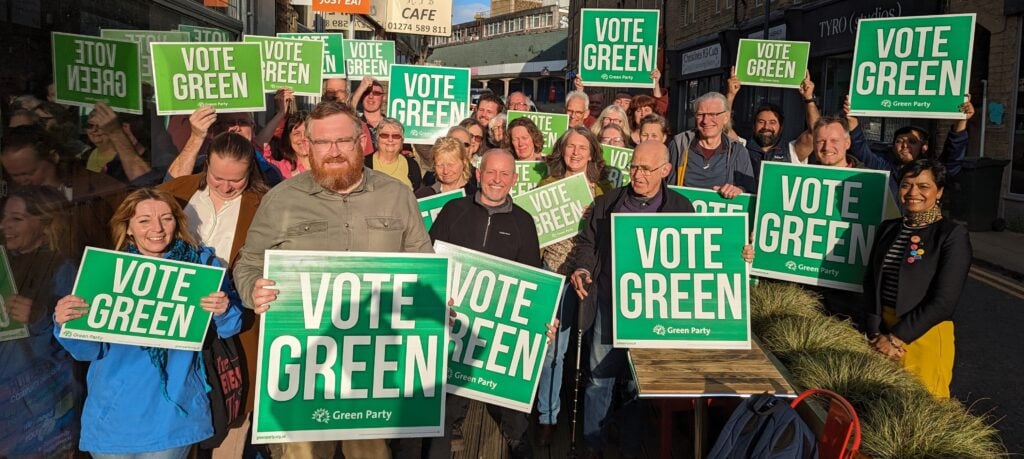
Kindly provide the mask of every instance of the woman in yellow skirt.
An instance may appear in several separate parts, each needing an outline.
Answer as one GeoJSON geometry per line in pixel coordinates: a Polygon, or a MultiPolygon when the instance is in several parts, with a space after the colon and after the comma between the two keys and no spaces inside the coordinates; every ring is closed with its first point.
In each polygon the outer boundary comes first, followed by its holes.
{"type": "Polygon", "coordinates": [[[904,166],[900,173],[899,198],[903,208],[904,217],[883,222],[877,231],[864,284],[864,290],[867,301],[867,327],[872,344],[875,350],[901,363],[906,370],[918,377],[936,398],[948,398],[954,359],[954,329],[952,317],[969,270],[972,256],[968,231],[962,226],[943,218],[939,204],[946,181],[945,167],[938,161],[931,159],[918,159],[904,166]]]}

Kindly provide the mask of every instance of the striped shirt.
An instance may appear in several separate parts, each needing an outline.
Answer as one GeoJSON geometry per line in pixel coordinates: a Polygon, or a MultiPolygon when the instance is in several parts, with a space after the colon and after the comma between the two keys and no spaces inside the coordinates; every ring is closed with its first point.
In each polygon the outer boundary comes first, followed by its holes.
{"type": "Polygon", "coordinates": [[[883,306],[895,307],[898,293],[899,275],[899,269],[904,260],[908,243],[912,230],[903,224],[899,233],[887,252],[882,264],[881,287],[881,298],[883,306]]]}

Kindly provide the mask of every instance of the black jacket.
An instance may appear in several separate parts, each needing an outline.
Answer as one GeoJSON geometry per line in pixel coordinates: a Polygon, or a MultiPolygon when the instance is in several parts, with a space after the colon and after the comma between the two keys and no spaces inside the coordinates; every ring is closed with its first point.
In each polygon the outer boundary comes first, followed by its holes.
{"type": "Polygon", "coordinates": [[[486,207],[477,201],[477,194],[447,202],[438,215],[429,232],[432,241],[439,240],[520,263],[536,267],[542,267],[538,237],[534,220],[531,215],[516,205],[508,198],[505,205],[496,209],[486,207]]]}
{"type": "MultiPolygon", "coordinates": [[[[597,198],[583,230],[577,238],[576,243],[568,262],[572,263],[572,271],[579,269],[587,269],[591,274],[592,279],[597,280],[603,269],[611,269],[611,215],[620,207],[620,203],[626,198],[631,186],[627,185],[611,191],[597,198]]],[[[659,208],[650,210],[653,212],[666,213],[691,213],[695,211],[691,202],[681,195],[668,189],[663,182],[660,192],[664,197],[659,208]]],[[[598,286],[602,297],[611,299],[611,284],[598,286]]],[[[597,292],[591,292],[587,299],[591,301],[597,292]]],[[[589,328],[589,323],[585,323],[584,329],[589,328]]]]}
{"type": "Polygon", "coordinates": [[[902,219],[892,219],[882,223],[873,244],[864,282],[864,294],[867,305],[866,324],[869,333],[879,332],[883,328],[881,316],[883,306],[894,306],[900,321],[888,331],[907,343],[917,339],[937,324],[951,319],[970,268],[972,252],[969,236],[965,227],[945,219],[923,228],[914,230],[900,263],[897,305],[882,305],[880,288],[883,262],[886,254],[900,231],[902,219]],[[921,238],[916,245],[925,252],[913,264],[907,261],[914,236],[921,238]]]}

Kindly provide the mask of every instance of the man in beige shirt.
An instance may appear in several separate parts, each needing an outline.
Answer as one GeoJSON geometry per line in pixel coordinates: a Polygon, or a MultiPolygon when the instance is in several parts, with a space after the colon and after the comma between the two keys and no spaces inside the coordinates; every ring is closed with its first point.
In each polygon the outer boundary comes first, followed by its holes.
{"type": "MultiPolygon", "coordinates": [[[[398,181],[363,166],[363,128],[357,115],[344,104],[330,101],[321,103],[311,112],[306,128],[311,147],[311,170],[283,182],[265,195],[254,219],[234,270],[236,284],[246,306],[261,314],[270,308],[277,295],[273,280],[263,278],[264,251],[273,249],[296,250],[394,252],[415,252],[432,253],[432,247],[412,191],[398,181]]],[[[335,442],[296,442],[270,445],[273,458],[334,457],[335,442]]],[[[391,454],[385,440],[343,441],[342,448],[346,459],[390,458],[391,454]]]]}

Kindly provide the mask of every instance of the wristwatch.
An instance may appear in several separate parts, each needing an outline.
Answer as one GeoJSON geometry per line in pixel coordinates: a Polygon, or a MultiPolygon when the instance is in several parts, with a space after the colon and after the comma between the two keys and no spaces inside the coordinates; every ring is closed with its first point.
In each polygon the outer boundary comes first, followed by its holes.
{"type": "Polygon", "coordinates": [[[813,98],[805,99],[804,98],[804,103],[817,103],[817,101],[815,97],[811,97],[813,98]]]}

